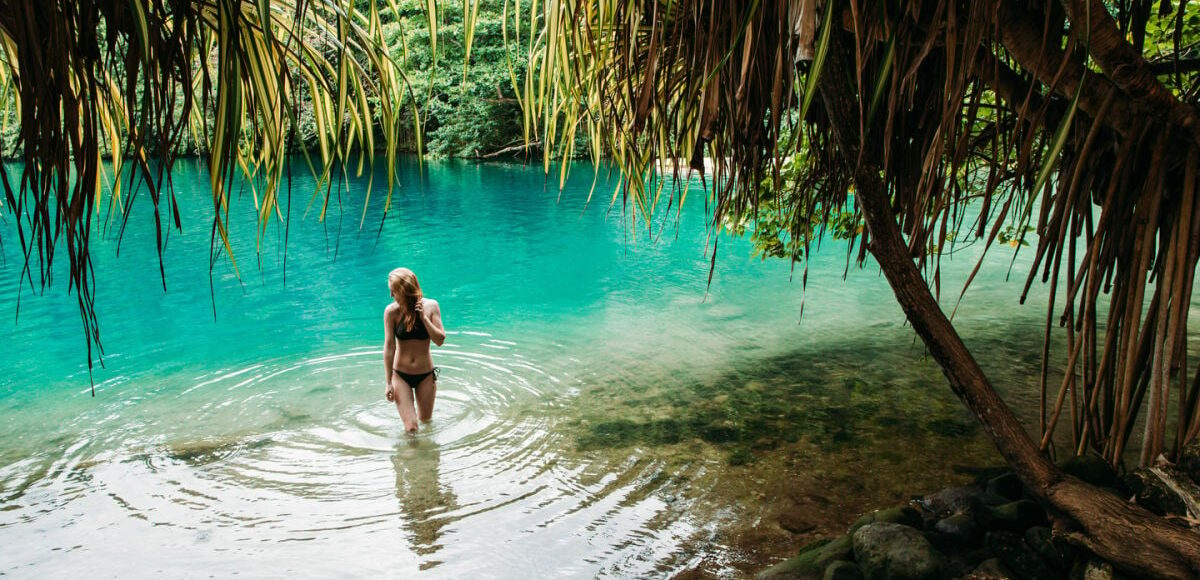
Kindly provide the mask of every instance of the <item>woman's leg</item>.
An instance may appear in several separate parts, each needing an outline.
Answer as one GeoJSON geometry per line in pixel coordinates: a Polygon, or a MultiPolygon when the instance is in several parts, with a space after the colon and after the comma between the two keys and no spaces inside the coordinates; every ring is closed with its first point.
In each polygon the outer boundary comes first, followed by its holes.
{"type": "Polygon", "coordinates": [[[413,391],[405,381],[398,377],[394,377],[393,382],[393,389],[395,394],[394,401],[401,419],[405,426],[406,431],[410,433],[416,432],[418,428],[417,417],[417,412],[414,406],[414,400],[413,391]]]}
{"type": "Polygon", "coordinates": [[[415,389],[416,405],[421,422],[427,422],[431,421],[437,387],[436,378],[436,373],[432,373],[421,382],[415,389]]]}

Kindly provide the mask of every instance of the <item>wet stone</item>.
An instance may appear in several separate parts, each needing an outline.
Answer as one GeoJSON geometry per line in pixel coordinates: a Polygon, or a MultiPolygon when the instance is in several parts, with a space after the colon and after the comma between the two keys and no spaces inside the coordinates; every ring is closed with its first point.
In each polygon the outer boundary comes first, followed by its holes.
{"type": "Polygon", "coordinates": [[[758,574],[756,578],[760,579],[811,578],[820,577],[828,566],[837,561],[851,560],[853,556],[851,540],[849,536],[841,536],[832,540],[820,540],[809,544],[796,555],[758,574]]]}
{"type": "Polygon", "coordinates": [[[1068,570],[1074,558],[1074,548],[1061,539],[1054,537],[1052,532],[1048,527],[1036,526],[1026,530],[1024,537],[1026,543],[1035,551],[1054,569],[1064,572],[1068,570]]]}
{"type": "Polygon", "coordinates": [[[978,529],[977,524],[969,514],[963,513],[956,513],[939,520],[934,526],[935,530],[951,543],[956,544],[968,544],[973,543],[977,535],[978,529]]]}
{"type": "Polygon", "coordinates": [[[823,580],[863,580],[863,575],[860,569],[853,563],[845,561],[838,561],[831,564],[826,568],[823,576],[823,580]]]}
{"type": "Polygon", "coordinates": [[[1022,580],[1037,580],[1057,577],[1041,558],[1039,554],[1031,548],[1019,537],[1011,532],[998,531],[988,533],[985,540],[985,545],[993,552],[1016,577],[1022,580]]]}
{"type": "Polygon", "coordinates": [[[1020,479],[1012,472],[1008,472],[988,481],[986,488],[988,493],[1010,500],[1017,500],[1023,498],[1023,485],[1020,479]]]}
{"type": "Polygon", "coordinates": [[[803,534],[813,530],[818,526],[809,519],[807,510],[798,508],[786,511],[780,514],[778,520],[780,527],[789,532],[795,534],[803,534]]]}
{"type": "Polygon", "coordinates": [[[920,503],[926,509],[936,514],[945,515],[956,513],[978,513],[985,510],[989,504],[1004,503],[1004,499],[989,494],[975,487],[957,487],[945,489],[925,497],[920,503]]]}
{"type": "Polygon", "coordinates": [[[941,558],[921,532],[910,527],[894,523],[881,522],[864,525],[852,535],[855,559],[866,578],[873,579],[918,580],[931,580],[941,577],[942,567],[941,558]]]}
{"type": "Polygon", "coordinates": [[[972,572],[968,577],[973,580],[1006,580],[1015,578],[1014,574],[1004,566],[1000,559],[996,558],[991,558],[980,563],[972,572]]]}
{"type": "Polygon", "coordinates": [[[1037,525],[1043,525],[1047,522],[1045,512],[1037,503],[1030,500],[1019,500],[993,507],[990,511],[988,519],[983,524],[992,528],[1016,532],[1023,532],[1030,527],[1037,525]]]}
{"type": "Polygon", "coordinates": [[[933,531],[926,531],[925,535],[938,551],[942,559],[942,578],[960,578],[969,574],[983,560],[993,557],[991,553],[983,549],[970,549],[966,546],[948,542],[943,535],[933,531]]]}
{"type": "Polygon", "coordinates": [[[923,520],[919,512],[908,506],[897,506],[863,515],[850,525],[847,533],[852,534],[865,525],[873,523],[895,523],[920,530],[923,526],[923,520]]]}

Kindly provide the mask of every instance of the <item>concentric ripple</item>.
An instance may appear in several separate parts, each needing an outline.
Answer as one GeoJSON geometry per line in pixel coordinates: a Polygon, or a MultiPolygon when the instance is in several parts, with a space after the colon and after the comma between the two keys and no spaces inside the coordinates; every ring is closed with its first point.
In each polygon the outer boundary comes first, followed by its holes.
{"type": "Polygon", "coordinates": [[[643,575],[657,570],[680,543],[698,533],[658,493],[663,486],[662,467],[636,453],[616,463],[574,453],[562,432],[561,406],[576,383],[559,345],[526,345],[477,332],[458,332],[434,355],[441,370],[434,420],[414,435],[405,434],[394,407],[384,401],[379,350],[367,348],[297,360],[276,360],[193,376],[184,384],[163,384],[173,378],[134,377],[100,387],[122,390],[109,404],[87,411],[63,432],[68,440],[34,446],[63,452],[33,454],[0,466],[0,539],[0,556],[10,574],[52,574],[85,568],[101,575],[199,570],[272,576],[280,570],[306,578],[343,574],[350,562],[355,575],[430,571],[444,576],[525,577],[549,573],[588,576],[600,574],[643,575]],[[537,363],[564,359],[562,369],[537,363]]]}

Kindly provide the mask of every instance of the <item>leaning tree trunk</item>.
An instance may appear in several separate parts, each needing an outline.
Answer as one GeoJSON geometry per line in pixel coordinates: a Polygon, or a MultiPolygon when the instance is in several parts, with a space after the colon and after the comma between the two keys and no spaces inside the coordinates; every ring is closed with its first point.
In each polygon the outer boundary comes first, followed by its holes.
{"type": "Polygon", "coordinates": [[[857,202],[862,208],[870,235],[870,252],[875,257],[908,319],[948,379],[951,389],[975,415],[1006,462],[1060,523],[1066,517],[1066,537],[1125,570],[1165,578],[1200,578],[1200,534],[1177,526],[1111,494],[1065,474],[1041,454],[1009,407],[1003,402],[937,302],[914,263],[896,221],[878,164],[863,156],[859,144],[856,92],[849,74],[852,69],[835,39],[818,85],[831,124],[841,161],[854,175],[857,202]]]}

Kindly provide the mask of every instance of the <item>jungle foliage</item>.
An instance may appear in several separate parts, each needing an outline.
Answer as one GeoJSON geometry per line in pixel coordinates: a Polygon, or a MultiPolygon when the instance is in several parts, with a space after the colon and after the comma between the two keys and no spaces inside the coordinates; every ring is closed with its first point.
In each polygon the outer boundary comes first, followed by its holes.
{"type": "Polygon", "coordinates": [[[406,72],[416,107],[404,113],[418,116],[416,124],[403,124],[413,128],[403,134],[406,147],[416,152],[418,143],[423,143],[424,152],[437,156],[474,158],[484,156],[523,143],[522,112],[514,92],[514,80],[525,77],[526,61],[521,47],[506,43],[504,36],[507,29],[514,27],[516,14],[510,0],[481,0],[470,4],[447,2],[438,4],[436,11],[437,26],[431,29],[427,24],[426,2],[414,0],[402,0],[396,3],[399,11],[394,22],[384,24],[384,37],[392,55],[406,72]],[[440,40],[435,54],[430,31],[435,29],[440,40]],[[464,9],[469,10],[464,20],[464,9]]]}
{"type": "Polygon", "coordinates": [[[1048,457],[1093,453],[1120,467],[1168,462],[1200,434],[1200,365],[1189,354],[1188,318],[1200,244],[1200,203],[1196,203],[1200,148],[1200,77],[1195,54],[1196,6],[1144,0],[993,0],[988,2],[860,0],[637,2],[577,0],[543,3],[546,39],[536,56],[545,66],[530,70],[547,99],[528,102],[541,118],[548,153],[583,130],[623,169],[625,198],[638,220],[688,194],[653,176],[664,160],[685,160],[697,172],[714,167],[706,177],[714,227],[751,228],[768,254],[802,259],[826,230],[848,238],[853,257],[878,263],[911,323],[961,399],[1027,485],[1068,524],[1063,533],[1121,567],[1152,575],[1193,578],[1200,569],[1198,537],[1065,476],[1048,457]],[[940,261],[945,249],[965,241],[1029,244],[1034,260],[1025,285],[1048,285],[1039,441],[1033,441],[998,395],[942,309],[940,261]],[[1050,444],[1060,429],[1071,437],[1069,449],[1053,449],[1050,444]],[[1051,352],[1053,335],[1064,336],[1065,350],[1051,352]]]}
{"type": "MultiPolygon", "coordinates": [[[[558,159],[561,181],[578,149],[616,161],[624,180],[618,192],[633,219],[648,222],[652,213],[687,196],[659,168],[713,168],[703,178],[714,227],[747,225],[782,242],[768,252],[791,258],[804,257],[823,230],[838,228],[859,261],[872,256],[954,391],[1025,483],[1054,512],[1064,536],[1128,570],[1170,577],[1195,577],[1200,569],[1198,535],[1063,475],[1047,455],[1097,453],[1116,466],[1168,461],[1200,433],[1200,363],[1189,356],[1191,298],[1200,250],[1200,61],[1196,56],[1196,6],[1147,0],[752,0],[516,0],[499,4],[504,63],[521,116],[524,147],[541,147],[546,170],[558,159]],[[1048,284],[1040,441],[1034,442],[997,394],[939,305],[941,251],[968,239],[1029,243],[1035,260],[1025,284],[1048,284]],[[1055,450],[1048,445],[1059,428],[1070,434],[1071,449],[1055,450]],[[1050,352],[1052,332],[1065,335],[1066,352],[1050,352]]],[[[280,214],[277,198],[295,146],[301,147],[327,196],[331,177],[360,171],[382,151],[392,189],[395,156],[407,134],[420,146],[427,133],[444,154],[476,151],[451,128],[478,127],[491,134],[474,95],[505,95],[494,77],[469,73],[475,35],[494,36],[483,0],[463,0],[458,16],[434,0],[402,8],[393,0],[18,0],[0,4],[0,85],[12,93],[20,112],[20,176],[4,174],[7,208],[16,218],[30,285],[48,284],[56,249],[64,245],[89,345],[99,338],[92,306],[88,235],[104,203],[118,216],[139,191],[152,198],[158,231],[179,226],[170,184],[170,167],[189,133],[208,162],[212,178],[214,247],[230,251],[224,227],[234,178],[248,176],[261,227],[280,214]],[[465,76],[442,74],[460,62],[465,76]],[[119,167],[103,164],[106,146],[119,167]]]]}

